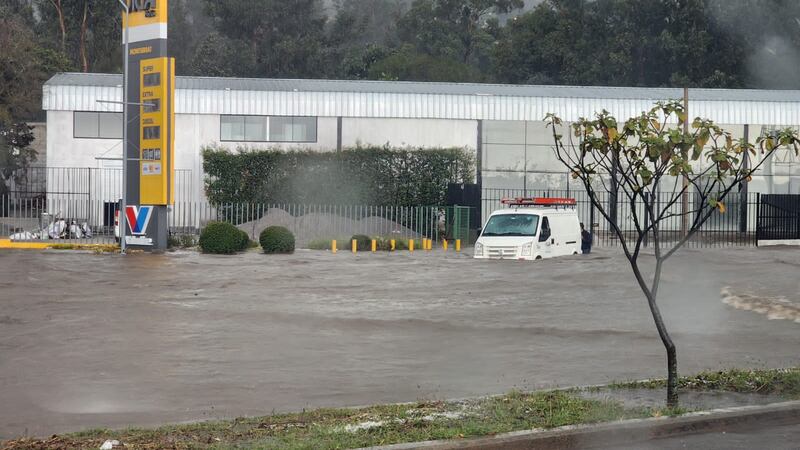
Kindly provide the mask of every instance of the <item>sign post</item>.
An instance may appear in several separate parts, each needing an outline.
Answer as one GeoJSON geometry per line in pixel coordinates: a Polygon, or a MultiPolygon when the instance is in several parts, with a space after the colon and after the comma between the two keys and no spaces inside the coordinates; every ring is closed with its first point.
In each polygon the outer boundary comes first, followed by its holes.
{"type": "Polygon", "coordinates": [[[168,207],[174,203],[174,110],[175,68],[174,59],[168,57],[167,44],[168,0],[126,0],[127,11],[123,11],[125,74],[126,80],[123,107],[125,111],[123,161],[124,217],[120,228],[123,247],[154,251],[166,249],[168,238],[168,207]]]}

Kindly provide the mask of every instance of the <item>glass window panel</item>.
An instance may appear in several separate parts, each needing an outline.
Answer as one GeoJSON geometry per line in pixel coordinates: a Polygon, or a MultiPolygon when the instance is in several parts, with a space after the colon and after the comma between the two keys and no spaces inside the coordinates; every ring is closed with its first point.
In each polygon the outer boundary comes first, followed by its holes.
{"type": "Polygon", "coordinates": [[[524,172],[501,172],[484,170],[482,173],[482,182],[484,188],[501,189],[523,189],[525,184],[524,176],[524,172]]]}
{"type": "Polygon", "coordinates": [[[122,124],[123,120],[122,113],[98,113],[99,117],[99,138],[106,138],[121,139],[123,134],[122,124]]]}
{"type": "Polygon", "coordinates": [[[292,140],[293,130],[292,131],[293,123],[292,117],[284,117],[274,116],[269,118],[269,140],[279,142],[287,142],[292,140]]]}
{"type": "Polygon", "coordinates": [[[74,112],[74,137],[79,138],[97,138],[99,135],[99,126],[98,113],[92,112],[74,112]]]}
{"type": "Polygon", "coordinates": [[[484,121],[482,130],[483,134],[482,139],[484,143],[509,144],[524,144],[525,140],[525,121],[484,121]]]}
{"type": "Polygon", "coordinates": [[[543,144],[539,145],[527,145],[527,168],[529,171],[552,172],[568,172],[568,170],[561,161],[559,161],[551,145],[543,144]]]}
{"type": "Polygon", "coordinates": [[[245,141],[244,128],[244,116],[234,116],[224,115],[220,117],[221,127],[221,141],[245,141]]]}
{"type": "Polygon", "coordinates": [[[292,140],[296,142],[316,142],[317,138],[317,121],[316,117],[295,117],[293,120],[293,133],[292,140]]]}
{"type": "Polygon", "coordinates": [[[514,170],[522,172],[525,168],[525,147],[520,145],[485,144],[483,151],[483,170],[514,170]]]}
{"type": "Polygon", "coordinates": [[[249,141],[266,141],[266,116],[244,116],[244,140],[249,141]]]}
{"type": "MultiPolygon", "coordinates": [[[[547,127],[546,122],[540,121],[528,121],[526,127],[526,143],[529,145],[546,145],[551,147],[554,145],[552,128],[547,127]]],[[[572,132],[572,130],[569,123],[564,122],[560,129],[557,127],[557,133],[565,135],[572,132]]],[[[568,139],[568,136],[565,136],[565,143],[568,139]]]]}

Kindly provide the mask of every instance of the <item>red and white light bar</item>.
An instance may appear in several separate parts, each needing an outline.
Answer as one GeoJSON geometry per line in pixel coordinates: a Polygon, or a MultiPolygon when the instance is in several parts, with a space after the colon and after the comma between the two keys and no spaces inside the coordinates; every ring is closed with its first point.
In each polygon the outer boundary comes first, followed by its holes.
{"type": "Polygon", "coordinates": [[[539,197],[528,198],[518,197],[513,199],[505,198],[501,200],[502,204],[513,206],[576,206],[576,202],[575,198],[539,197]]]}

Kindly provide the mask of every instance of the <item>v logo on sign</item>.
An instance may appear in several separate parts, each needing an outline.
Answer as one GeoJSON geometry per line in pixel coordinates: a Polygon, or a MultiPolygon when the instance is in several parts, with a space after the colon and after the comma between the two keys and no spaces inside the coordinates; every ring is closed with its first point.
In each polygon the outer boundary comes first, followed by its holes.
{"type": "Polygon", "coordinates": [[[127,206],[126,211],[126,217],[131,234],[136,235],[145,235],[153,210],[153,206],[127,206]]]}

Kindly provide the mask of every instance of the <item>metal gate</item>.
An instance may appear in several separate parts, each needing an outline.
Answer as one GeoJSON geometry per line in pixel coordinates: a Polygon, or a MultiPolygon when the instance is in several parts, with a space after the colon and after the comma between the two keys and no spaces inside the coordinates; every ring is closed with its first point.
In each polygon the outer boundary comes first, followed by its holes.
{"type": "Polygon", "coordinates": [[[765,243],[780,241],[800,241],[800,195],[794,194],[769,194],[760,196],[757,218],[757,240],[761,246],[765,243]]]}

